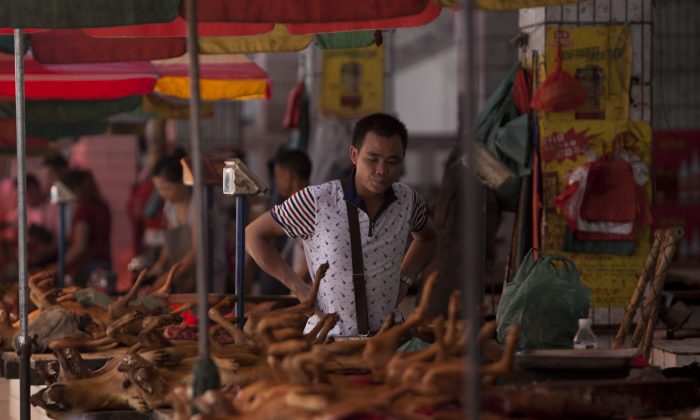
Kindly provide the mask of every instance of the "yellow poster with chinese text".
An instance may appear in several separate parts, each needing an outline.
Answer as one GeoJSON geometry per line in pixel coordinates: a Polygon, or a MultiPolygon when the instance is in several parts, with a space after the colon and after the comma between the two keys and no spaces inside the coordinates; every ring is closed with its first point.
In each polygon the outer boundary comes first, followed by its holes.
{"type": "MultiPolygon", "coordinates": [[[[634,289],[637,279],[642,271],[650,246],[650,230],[648,226],[638,229],[631,256],[576,252],[565,252],[565,238],[567,234],[567,222],[554,203],[557,197],[566,188],[569,176],[573,171],[591,161],[606,157],[612,159],[622,151],[637,156],[648,169],[651,163],[651,127],[646,122],[630,121],[608,121],[540,120],[541,135],[540,150],[542,173],[543,215],[543,250],[548,253],[555,253],[567,256],[576,264],[581,273],[582,281],[592,289],[592,307],[625,307],[634,289]]],[[[651,203],[651,182],[647,181],[644,188],[651,203]]]]}
{"type": "Polygon", "coordinates": [[[323,113],[344,117],[355,117],[382,111],[383,107],[384,47],[373,46],[355,49],[323,50],[323,63],[321,109],[323,113]]]}
{"type": "Polygon", "coordinates": [[[587,120],[629,120],[629,100],[632,60],[632,45],[631,28],[621,25],[601,26],[555,26],[547,28],[546,41],[546,74],[550,74],[555,70],[559,43],[561,47],[562,69],[579,81],[586,92],[588,101],[571,111],[556,113],[543,113],[544,118],[587,120]]]}

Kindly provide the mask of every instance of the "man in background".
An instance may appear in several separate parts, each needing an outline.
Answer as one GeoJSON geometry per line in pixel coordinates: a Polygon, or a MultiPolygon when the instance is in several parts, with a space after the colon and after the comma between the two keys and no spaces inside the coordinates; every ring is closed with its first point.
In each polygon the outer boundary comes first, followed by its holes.
{"type": "MultiPolygon", "coordinates": [[[[298,150],[282,150],[274,160],[274,166],[273,170],[276,189],[280,198],[284,200],[308,186],[312,167],[310,160],[305,152],[298,150]]],[[[276,238],[274,244],[284,259],[301,278],[308,278],[308,271],[303,249],[302,241],[298,238],[281,237],[276,238]]],[[[278,295],[289,294],[289,289],[267,273],[261,272],[260,281],[260,293],[264,295],[278,295]]]]}

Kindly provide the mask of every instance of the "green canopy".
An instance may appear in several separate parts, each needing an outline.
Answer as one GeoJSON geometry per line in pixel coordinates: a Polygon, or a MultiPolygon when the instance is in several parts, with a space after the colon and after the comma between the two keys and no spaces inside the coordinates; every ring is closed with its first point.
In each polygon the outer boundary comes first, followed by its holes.
{"type": "MultiPolygon", "coordinates": [[[[14,39],[13,35],[0,35],[0,52],[11,54],[15,53],[14,52],[14,39]]],[[[28,51],[29,47],[29,37],[24,34],[23,39],[24,54],[28,51]]]]}
{"type": "Polygon", "coordinates": [[[33,137],[51,139],[57,139],[63,137],[71,137],[75,138],[88,135],[96,135],[105,133],[108,129],[108,124],[103,121],[81,121],[83,122],[59,123],[28,123],[26,127],[28,137],[33,137]]]}
{"type": "MultiPolygon", "coordinates": [[[[26,101],[26,122],[31,123],[62,123],[99,120],[112,115],[133,110],[141,105],[142,96],[135,95],[118,99],[104,100],[77,100],[73,101],[63,100],[31,101],[26,101]]],[[[0,118],[15,118],[15,102],[0,102],[0,118]]]]}
{"type": "Polygon", "coordinates": [[[315,39],[318,46],[322,49],[339,49],[362,48],[370,46],[375,42],[374,31],[372,30],[368,30],[364,31],[354,31],[316,34],[315,39]]]}
{"type": "Polygon", "coordinates": [[[170,22],[178,16],[180,0],[50,0],[3,0],[0,9],[0,28],[84,28],[108,26],[116,26],[170,22]]]}

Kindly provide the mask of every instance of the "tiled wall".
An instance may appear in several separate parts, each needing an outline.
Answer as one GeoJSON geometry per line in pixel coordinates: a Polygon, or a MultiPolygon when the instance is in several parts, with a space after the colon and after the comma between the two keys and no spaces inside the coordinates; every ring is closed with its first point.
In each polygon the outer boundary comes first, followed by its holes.
{"type": "Polygon", "coordinates": [[[520,13],[520,26],[522,31],[529,35],[529,46],[523,53],[530,58],[530,50],[537,49],[542,55],[545,50],[545,25],[572,24],[589,25],[624,24],[629,25],[632,30],[633,53],[630,116],[630,120],[641,120],[650,121],[652,114],[652,32],[652,22],[654,10],[651,0],[589,0],[566,5],[526,9],[522,9],[520,13]]]}
{"type": "Polygon", "coordinates": [[[697,93],[700,86],[700,28],[697,22],[700,11],[700,3],[696,0],[657,0],[653,13],[654,32],[653,39],[654,45],[653,60],[654,88],[653,121],[655,129],[697,129],[700,125],[700,98],[697,93]]]}

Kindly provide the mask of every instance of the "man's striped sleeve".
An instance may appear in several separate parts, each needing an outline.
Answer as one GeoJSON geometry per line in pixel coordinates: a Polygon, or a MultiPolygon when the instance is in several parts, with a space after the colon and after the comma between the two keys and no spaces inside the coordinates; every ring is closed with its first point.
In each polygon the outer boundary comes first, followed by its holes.
{"type": "Polygon", "coordinates": [[[414,232],[420,231],[425,225],[427,221],[428,217],[428,209],[424,199],[420,194],[414,191],[413,193],[414,195],[413,207],[411,219],[411,230],[414,232]]]}
{"type": "Polygon", "coordinates": [[[310,237],[314,234],[315,226],[315,200],[310,186],[293,195],[282,203],[273,207],[270,211],[273,218],[283,229],[287,235],[294,238],[299,237],[306,239],[310,237]]]}

